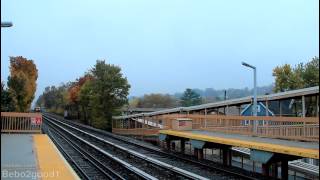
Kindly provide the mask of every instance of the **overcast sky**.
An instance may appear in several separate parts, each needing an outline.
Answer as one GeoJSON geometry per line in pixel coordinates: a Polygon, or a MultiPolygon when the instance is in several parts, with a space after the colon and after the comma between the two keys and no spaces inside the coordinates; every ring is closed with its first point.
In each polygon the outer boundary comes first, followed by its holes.
{"type": "Polygon", "coordinates": [[[39,71],[39,76],[36,97],[41,94],[46,86],[53,85],[58,85],[62,82],[75,80],[94,65],[97,59],[104,59],[108,62],[121,67],[131,86],[130,96],[138,96],[148,93],[168,93],[181,92],[186,88],[206,88],[211,87],[216,89],[252,87],[252,71],[240,65],[242,60],[257,67],[258,86],[273,84],[272,70],[275,66],[287,63],[294,65],[300,62],[306,62],[315,56],[319,56],[319,5],[317,0],[283,0],[248,1],[177,0],[82,0],[42,0],[1,0],[1,21],[12,21],[14,26],[10,28],[1,28],[1,80],[6,81],[9,74],[9,56],[22,56],[34,60],[39,71]]]}

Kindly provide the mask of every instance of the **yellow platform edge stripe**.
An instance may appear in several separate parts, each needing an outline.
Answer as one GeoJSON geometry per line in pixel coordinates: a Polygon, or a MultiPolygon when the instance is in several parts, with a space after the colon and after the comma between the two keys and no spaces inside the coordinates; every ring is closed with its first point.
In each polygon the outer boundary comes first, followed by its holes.
{"type": "Polygon", "coordinates": [[[233,139],[227,138],[215,137],[206,135],[194,134],[189,132],[185,132],[170,130],[160,130],[159,133],[164,134],[170,135],[187,138],[196,140],[200,140],[210,142],[229,145],[234,146],[247,148],[260,150],[278,153],[286,154],[304,157],[307,158],[319,159],[319,150],[317,149],[310,149],[295,147],[290,147],[281,145],[265,143],[256,142],[240,140],[233,139]]]}
{"type": "Polygon", "coordinates": [[[69,180],[76,179],[80,179],[78,176],[69,164],[65,159],[52,141],[48,136],[44,134],[39,134],[41,135],[33,135],[33,140],[37,158],[38,172],[39,170],[38,174],[40,175],[39,179],[71,179],[69,180]]]}

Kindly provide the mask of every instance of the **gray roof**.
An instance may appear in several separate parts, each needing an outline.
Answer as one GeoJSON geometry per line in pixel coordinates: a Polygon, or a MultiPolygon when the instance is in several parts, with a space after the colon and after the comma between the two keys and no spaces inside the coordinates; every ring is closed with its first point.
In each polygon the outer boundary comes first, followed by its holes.
{"type": "MultiPolygon", "coordinates": [[[[244,104],[251,103],[252,99],[252,96],[251,96],[240,98],[210,103],[195,106],[185,107],[180,107],[169,109],[162,110],[148,113],[141,113],[132,115],[122,116],[118,116],[112,118],[116,119],[122,119],[135,117],[159,115],[172,113],[194,111],[207,109],[211,108],[215,108],[227,106],[232,106],[244,104]]],[[[315,87],[306,88],[302,89],[294,90],[283,92],[267,95],[262,95],[257,97],[257,101],[268,101],[275,100],[292,98],[302,96],[310,95],[319,94],[319,86],[315,86],[315,87]]]]}
{"type": "Polygon", "coordinates": [[[166,108],[124,108],[121,110],[129,112],[131,111],[134,112],[150,112],[159,111],[164,109],[168,109],[166,108]]]}

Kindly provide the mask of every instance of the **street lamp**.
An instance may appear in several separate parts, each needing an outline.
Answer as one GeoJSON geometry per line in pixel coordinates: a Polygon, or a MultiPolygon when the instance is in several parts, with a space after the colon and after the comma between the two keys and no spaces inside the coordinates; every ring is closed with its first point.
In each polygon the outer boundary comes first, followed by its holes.
{"type": "MultiPolygon", "coordinates": [[[[256,84],[257,86],[256,79],[256,67],[244,62],[242,62],[242,65],[253,69],[254,71],[254,86],[253,99],[254,97],[253,104],[253,116],[257,116],[257,89],[256,84]]],[[[257,125],[258,121],[256,120],[252,121],[254,122],[253,125],[253,129],[254,133],[257,133],[257,127],[258,123],[257,125]]]]}
{"type": "Polygon", "coordinates": [[[12,22],[1,22],[1,27],[12,27],[13,26],[12,22]]]}

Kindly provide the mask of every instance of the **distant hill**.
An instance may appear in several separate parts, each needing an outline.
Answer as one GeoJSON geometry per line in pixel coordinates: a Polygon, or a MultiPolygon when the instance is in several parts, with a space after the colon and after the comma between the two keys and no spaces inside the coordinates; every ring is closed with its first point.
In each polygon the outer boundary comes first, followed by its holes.
{"type": "MultiPolygon", "coordinates": [[[[204,99],[204,103],[214,102],[224,100],[224,95],[225,89],[221,89],[217,90],[213,88],[199,89],[195,88],[197,89],[192,89],[196,92],[204,99]]],[[[241,89],[229,88],[230,89],[226,89],[226,93],[227,99],[232,99],[244,97],[253,95],[253,89],[245,88],[241,89]]],[[[271,85],[265,86],[257,87],[257,94],[260,95],[270,94],[274,92],[273,91],[274,86],[272,83],[271,85]]],[[[182,92],[178,92],[170,95],[178,99],[183,95],[183,91],[182,92]]],[[[132,96],[128,98],[130,100],[138,97],[135,97],[132,96]]]]}
{"type": "MultiPolygon", "coordinates": [[[[244,97],[253,95],[253,89],[245,88],[241,89],[237,89],[233,88],[216,90],[217,89],[211,88],[207,88],[203,90],[201,89],[192,89],[195,91],[203,98],[205,102],[204,103],[214,102],[224,100],[224,96],[225,90],[226,90],[226,99],[232,99],[244,97]]],[[[273,85],[269,85],[267,86],[257,87],[257,94],[260,95],[270,94],[273,93],[273,85]]],[[[179,98],[181,97],[183,93],[182,92],[178,92],[173,95],[174,97],[179,98]]]]}

